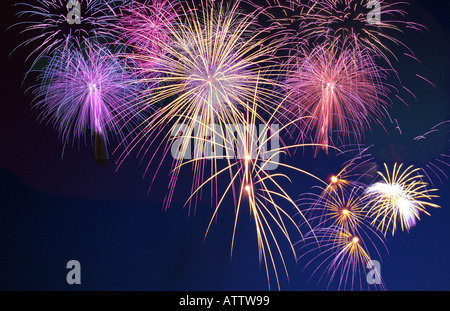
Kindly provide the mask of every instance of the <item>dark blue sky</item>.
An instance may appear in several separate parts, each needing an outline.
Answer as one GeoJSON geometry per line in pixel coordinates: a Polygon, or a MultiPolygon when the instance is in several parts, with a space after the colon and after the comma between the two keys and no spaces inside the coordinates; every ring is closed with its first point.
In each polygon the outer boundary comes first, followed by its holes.
{"type": "MultiPolygon", "coordinates": [[[[207,238],[203,237],[213,211],[208,200],[198,205],[195,215],[187,216],[188,210],[182,208],[185,196],[178,194],[169,210],[164,211],[162,204],[168,181],[161,175],[148,195],[150,178],[142,178],[145,165],[139,165],[139,159],[129,158],[117,171],[113,160],[103,167],[94,163],[92,146],[66,147],[63,160],[61,140],[51,126],[37,121],[39,112],[30,108],[31,92],[26,93],[21,81],[30,63],[24,63],[27,53],[23,50],[8,55],[23,39],[17,31],[4,29],[15,22],[11,2],[2,1],[1,55],[3,59],[0,128],[0,290],[267,290],[265,271],[259,266],[254,227],[247,213],[243,213],[239,224],[233,258],[230,260],[230,246],[234,216],[231,202],[222,211],[207,238]],[[82,285],[70,287],[66,282],[66,263],[72,259],[80,260],[82,268],[82,285]]],[[[409,109],[396,100],[390,115],[399,121],[404,134],[400,136],[387,124],[389,135],[376,125],[363,143],[373,144],[373,155],[378,163],[400,161],[413,164],[429,156],[433,146],[417,146],[411,143],[412,138],[425,132],[434,125],[450,118],[449,58],[450,52],[450,34],[447,2],[411,0],[410,17],[429,28],[423,33],[407,32],[402,39],[414,52],[421,63],[402,56],[396,65],[404,84],[416,94],[417,100],[405,92],[400,93],[408,101],[409,109]],[[417,74],[429,78],[437,88],[431,86],[415,76],[417,74]]],[[[390,254],[382,253],[382,275],[389,290],[450,290],[450,235],[449,182],[435,184],[440,189],[438,202],[443,208],[429,211],[433,217],[425,216],[410,233],[399,232],[385,241],[390,254]]],[[[286,250],[290,282],[280,275],[282,290],[324,290],[327,282],[308,281],[309,273],[302,273],[302,264],[296,264],[286,250]]],[[[300,156],[289,160],[300,165],[314,164],[313,170],[324,178],[339,168],[334,161],[304,160],[300,156]]],[[[298,174],[286,188],[293,197],[309,190],[312,181],[298,174]]],[[[189,183],[187,175],[182,180],[189,183]]]]}

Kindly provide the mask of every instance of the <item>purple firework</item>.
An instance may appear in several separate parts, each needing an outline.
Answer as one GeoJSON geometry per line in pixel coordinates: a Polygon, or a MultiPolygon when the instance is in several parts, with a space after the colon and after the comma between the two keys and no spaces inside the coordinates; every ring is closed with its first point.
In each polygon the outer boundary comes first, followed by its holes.
{"type": "Polygon", "coordinates": [[[60,134],[64,143],[68,143],[71,136],[73,141],[86,137],[88,132],[95,137],[97,159],[107,159],[106,146],[108,139],[107,132],[113,132],[122,142],[124,137],[124,130],[141,114],[135,107],[134,99],[138,93],[138,86],[122,61],[115,56],[110,50],[98,45],[88,44],[83,48],[75,48],[59,49],[52,58],[41,76],[41,84],[37,90],[38,100],[35,106],[44,110],[40,116],[43,119],[51,120],[60,134]]]}

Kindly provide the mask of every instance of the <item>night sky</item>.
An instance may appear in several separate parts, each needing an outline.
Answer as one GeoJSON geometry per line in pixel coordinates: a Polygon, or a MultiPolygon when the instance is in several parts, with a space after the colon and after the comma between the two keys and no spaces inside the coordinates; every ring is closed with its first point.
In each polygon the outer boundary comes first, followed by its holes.
{"type": "MultiPolygon", "coordinates": [[[[193,212],[183,207],[186,197],[182,190],[174,196],[171,207],[166,211],[162,204],[167,187],[168,162],[149,191],[152,170],[144,177],[145,159],[130,157],[118,168],[115,164],[118,154],[113,154],[110,147],[110,161],[104,166],[95,163],[91,141],[69,146],[64,147],[52,125],[37,121],[40,111],[31,108],[33,93],[27,90],[35,81],[22,83],[31,61],[25,62],[28,51],[26,47],[9,54],[26,38],[16,29],[5,30],[17,21],[11,1],[1,1],[0,35],[2,67],[0,133],[0,290],[268,290],[265,271],[259,264],[254,226],[249,213],[241,213],[232,259],[229,252],[235,215],[231,199],[223,207],[205,240],[204,236],[213,211],[210,201],[206,195],[193,212]],[[71,259],[79,260],[82,270],[82,284],[69,286],[66,282],[66,263],[71,259]]],[[[420,63],[402,55],[406,50],[399,48],[399,60],[394,64],[405,86],[412,90],[416,98],[401,89],[400,94],[409,107],[394,97],[390,116],[399,122],[403,135],[399,134],[388,120],[384,125],[388,132],[375,123],[362,142],[373,146],[371,150],[377,164],[400,162],[419,165],[441,150],[449,147],[450,135],[430,145],[413,143],[413,138],[428,131],[431,127],[450,118],[450,45],[449,4],[439,0],[410,1],[409,18],[428,27],[423,33],[407,31],[401,39],[413,51],[420,63]],[[436,87],[419,78],[416,74],[428,78],[436,87]]],[[[435,186],[440,189],[438,202],[442,209],[429,209],[431,217],[423,214],[420,222],[409,233],[397,231],[394,237],[388,235],[386,242],[388,253],[382,252],[381,273],[388,290],[450,290],[450,208],[450,180],[436,181],[435,186]]],[[[286,248],[285,254],[290,280],[280,273],[281,289],[290,291],[325,290],[328,282],[310,278],[310,271],[303,271],[302,261],[297,264],[286,248]]],[[[289,163],[307,167],[324,179],[337,172],[341,163],[335,159],[304,159],[299,153],[289,159],[289,163]]],[[[295,173],[291,184],[285,185],[288,192],[296,199],[314,184],[310,178],[295,173]]],[[[183,173],[180,182],[190,186],[191,175],[183,173]]]]}

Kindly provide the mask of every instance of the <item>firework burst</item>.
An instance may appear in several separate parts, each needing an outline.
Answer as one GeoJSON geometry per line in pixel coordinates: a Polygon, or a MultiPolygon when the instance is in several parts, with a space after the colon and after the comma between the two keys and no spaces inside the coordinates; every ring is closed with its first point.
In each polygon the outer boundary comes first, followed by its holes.
{"type": "MultiPolygon", "coordinates": [[[[364,218],[364,214],[358,194],[351,193],[348,197],[341,192],[331,197],[325,203],[323,208],[326,212],[325,214],[325,218],[331,221],[334,224],[331,226],[335,226],[342,229],[343,231],[356,233],[361,226],[364,218]]],[[[322,223],[318,226],[324,226],[322,223]]]]}
{"type": "Polygon", "coordinates": [[[398,165],[396,163],[391,173],[385,163],[386,176],[382,172],[377,172],[383,181],[375,183],[367,188],[365,193],[365,197],[368,201],[365,206],[368,211],[369,218],[373,219],[372,224],[385,235],[390,229],[393,236],[397,228],[397,224],[400,223],[402,231],[408,231],[416,225],[417,220],[420,220],[420,212],[430,215],[426,210],[427,207],[439,208],[439,206],[429,201],[439,196],[432,194],[438,189],[427,189],[428,184],[422,180],[423,176],[419,173],[420,169],[410,166],[402,171],[402,164],[398,165]]]}
{"type": "MultiPolygon", "coordinates": [[[[151,51],[144,47],[126,56],[140,63],[158,63],[156,67],[137,68],[140,75],[145,77],[141,81],[150,85],[146,91],[146,98],[141,102],[144,107],[157,107],[164,103],[148,120],[148,125],[130,145],[129,150],[135,149],[140,142],[150,142],[147,148],[142,147],[138,153],[145,156],[157,137],[163,137],[162,142],[155,150],[162,148],[165,155],[169,153],[170,132],[176,136],[180,133],[186,140],[180,145],[188,147],[192,132],[201,140],[211,132],[210,125],[215,124],[223,129],[228,125],[245,124],[245,111],[251,109],[248,103],[253,101],[255,88],[260,89],[256,98],[259,110],[268,111],[268,105],[277,99],[276,93],[272,92],[276,82],[270,77],[275,63],[273,55],[280,42],[270,37],[261,36],[263,30],[257,30],[257,15],[239,13],[239,0],[228,6],[222,2],[212,3],[201,1],[200,8],[189,2],[184,3],[180,9],[182,14],[176,15],[173,27],[167,27],[170,42],[156,38],[154,43],[166,53],[157,56],[151,51]]],[[[194,153],[187,148],[181,148],[176,160],[175,166],[203,150],[201,145],[194,153]]],[[[198,161],[193,164],[195,175],[194,180],[199,180],[203,167],[198,161]]],[[[177,174],[173,174],[170,190],[176,185],[177,174]]],[[[192,190],[197,188],[199,182],[194,182],[192,190]]],[[[142,39],[143,34],[139,32],[137,36],[142,39]]],[[[213,174],[216,166],[212,165],[213,174]]],[[[122,159],[129,154],[128,150],[122,159]]],[[[223,131],[220,136],[226,136],[223,131]]]]}
{"type": "MultiPolygon", "coordinates": [[[[60,134],[64,143],[67,144],[72,136],[72,141],[88,136],[88,132],[95,138],[96,144],[100,147],[108,142],[107,132],[112,132],[123,140],[122,132],[126,126],[132,126],[126,122],[122,122],[123,118],[133,114],[135,121],[139,113],[133,109],[132,101],[138,90],[137,86],[124,65],[111,51],[101,46],[88,44],[83,48],[65,48],[58,50],[50,60],[41,77],[41,83],[37,92],[37,100],[35,107],[44,110],[39,118],[51,120],[60,134]]],[[[107,157],[107,153],[97,154],[101,158],[107,157]]]]}
{"type": "Polygon", "coordinates": [[[288,110],[297,115],[311,117],[305,120],[306,132],[313,133],[313,141],[323,145],[323,149],[327,152],[328,147],[333,141],[333,135],[336,135],[339,140],[352,139],[359,142],[365,130],[370,128],[370,120],[382,120],[386,114],[388,88],[384,81],[383,70],[375,64],[373,59],[365,53],[350,48],[342,49],[337,46],[322,45],[309,52],[304,52],[302,57],[296,57],[291,60],[292,64],[285,82],[289,98],[287,102],[288,110]]]}

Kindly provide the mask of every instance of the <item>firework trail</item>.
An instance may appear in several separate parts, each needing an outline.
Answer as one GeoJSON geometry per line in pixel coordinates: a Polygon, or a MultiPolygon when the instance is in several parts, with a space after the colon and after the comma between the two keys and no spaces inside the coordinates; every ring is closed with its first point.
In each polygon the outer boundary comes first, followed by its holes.
{"type": "Polygon", "coordinates": [[[349,194],[348,194],[339,189],[334,195],[329,197],[323,204],[321,208],[325,215],[319,218],[326,220],[319,223],[319,227],[324,227],[335,226],[340,229],[347,232],[357,233],[361,227],[365,217],[360,200],[358,191],[353,191],[349,194]],[[331,222],[331,225],[326,225],[326,222],[331,222]]]}
{"type": "MultiPolygon", "coordinates": [[[[272,91],[277,82],[270,77],[276,63],[273,55],[281,41],[262,35],[264,30],[257,30],[257,15],[240,13],[239,0],[228,6],[222,1],[213,3],[202,1],[199,7],[189,1],[180,6],[181,14],[174,15],[175,21],[167,28],[170,44],[164,39],[149,37],[145,38],[139,30],[136,34],[137,40],[152,40],[165,54],[155,56],[154,49],[142,46],[136,51],[126,56],[139,64],[146,63],[157,63],[156,67],[147,66],[137,68],[138,74],[145,77],[140,81],[150,85],[141,103],[143,107],[155,107],[156,111],[147,121],[148,125],[130,145],[119,161],[119,165],[128,155],[130,151],[142,146],[139,150],[139,156],[145,156],[152,146],[152,157],[145,171],[154,160],[158,150],[162,150],[163,156],[170,156],[171,144],[170,133],[177,139],[185,138],[173,167],[179,167],[180,162],[202,153],[204,147],[201,141],[211,133],[210,125],[215,124],[223,129],[227,125],[245,124],[245,112],[254,98],[254,90],[258,87],[259,91],[256,100],[260,111],[268,112],[270,103],[277,101],[277,93],[272,91]],[[199,139],[194,151],[189,150],[191,135],[194,131],[199,139]]],[[[192,190],[196,189],[203,177],[204,165],[199,161],[193,161],[194,179],[192,190]]],[[[165,206],[168,206],[177,180],[178,172],[173,173],[165,206]]],[[[211,170],[212,175],[217,166],[213,163],[211,170]]],[[[226,136],[223,131],[220,136],[226,136]]]]}
{"type": "Polygon", "coordinates": [[[371,185],[366,189],[364,199],[368,200],[365,206],[369,216],[372,220],[372,224],[385,235],[390,230],[393,236],[397,228],[397,224],[400,223],[402,231],[408,231],[416,225],[417,220],[420,220],[420,212],[430,215],[426,210],[427,207],[439,208],[439,206],[429,201],[439,196],[432,194],[438,189],[427,189],[428,184],[421,179],[425,176],[419,174],[420,169],[410,166],[402,171],[402,164],[398,165],[395,163],[391,173],[385,163],[386,174],[379,172],[378,173],[382,180],[371,185]]]}
{"type": "Polygon", "coordinates": [[[286,103],[287,109],[298,116],[312,116],[305,120],[306,132],[313,133],[313,141],[323,145],[323,149],[328,152],[327,146],[332,144],[334,134],[340,140],[353,139],[358,143],[363,135],[364,131],[370,128],[370,120],[382,120],[387,113],[385,108],[389,106],[387,100],[388,90],[383,71],[368,54],[350,47],[343,49],[337,46],[320,45],[310,52],[305,51],[298,56],[292,58],[290,68],[285,81],[285,85],[289,98],[286,103]]]}
{"type": "Polygon", "coordinates": [[[33,51],[28,55],[27,60],[34,57],[32,68],[36,65],[37,61],[43,56],[50,56],[57,50],[61,48],[67,48],[91,38],[107,40],[110,36],[114,21],[118,17],[117,12],[119,7],[125,4],[126,0],[115,1],[105,0],[37,0],[35,4],[19,3],[24,9],[16,15],[20,18],[25,20],[12,26],[25,26],[22,32],[28,34],[32,37],[26,40],[15,49],[30,45],[35,46],[33,51]]]}
{"type": "Polygon", "coordinates": [[[41,82],[37,90],[37,101],[34,106],[42,111],[40,118],[52,122],[60,134],[64,144],[68,144],[72,136],[72,143],[77,139],[88,136],[88,131],[95,138],[96,156],[98,160],[106,160],[108,156],[106,150],[106,145],[108,141],[108,132],[114,133],[121,141],[124,137],[123,132],[127,127],[137,126],[124,119],[131,114],[136,121],[141,113],[134,109],[132,103],[138,91],[137,85],[131,75],[126,69],[125,64],[121,61],[108,49],[101,46],[88,44],[84,48],[78,47],[60,48],[50,60],[40,78],[41,82]]]}

